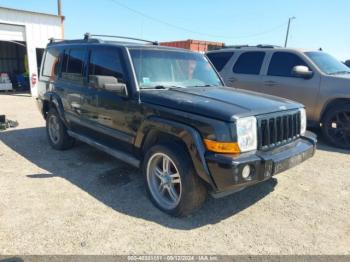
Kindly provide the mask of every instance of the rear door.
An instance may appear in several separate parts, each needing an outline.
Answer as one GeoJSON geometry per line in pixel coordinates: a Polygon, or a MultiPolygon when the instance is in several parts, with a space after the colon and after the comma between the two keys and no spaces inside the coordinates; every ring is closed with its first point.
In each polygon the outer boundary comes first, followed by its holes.
{"type": "Polygon", "coordinates": [[[262,76],[260,73],[262,69],[264,61],[265,55],[266,55],[264,51],[247,51],[240,54],[231,68],[225,70],[231,70],[231,72],[226,72],[224,79],[226,85],[241,89],[244,89],[254,91],[260,91],[262,83],[262,76]]]}
{"type": "Polygon", "coordinates": [[[304,58],[296,53],[294,53],[287,51],[275,51],[272,55],[269,61],[269,65],[266,73],[263,78],[263,86],[261,92],[293,100],[301,103],[305,105],[309,115],[311,115],[312,108],[314,108],[318,95],[319,89],[320,77],[312,65],[308,64],[304,58]],[[292,71],[293,67],[300,65],[306,66],[315,73],[311,79],[300,78],[293,76],[292,71]]]}
{"type": "Polygon", "coordinates": [[[66,117],[70,124],[72,129],[80,132],[80,128],[81,124],[80,121],[82,113],[82,97],[86,89],[86,78],[85,74],[86,62],[86,49],[83,45],[79,47],[73,47],[65,49],[63,56],[63,58],[60,76],[56,82],[55,87],[56,91],[59,93],[62,100],[66,115],[66,117]]]}

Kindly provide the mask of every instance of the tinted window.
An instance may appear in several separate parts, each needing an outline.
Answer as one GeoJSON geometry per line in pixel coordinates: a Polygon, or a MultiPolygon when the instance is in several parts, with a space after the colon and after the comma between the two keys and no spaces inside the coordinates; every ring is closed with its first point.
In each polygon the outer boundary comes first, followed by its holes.
{"type": "Polygon", "coordinates": [[[240,55],[240,56],[235,64],[233,68],[233,72],[235,73],[242,74],[250,74],[257,75],[259,74],[264,60],[265,54],[264,52],[247,52],[240,55]]]}
{"type": "Polygon", "coordinates": [[[218,71],[221,71],[233,55],[235,53],[231,52],[220,52],[218,53],[208,53],[207,56],[213,64],[218,71]]]}
{"type": "Polygon", "coordinates": [[[116,77],[119,83],[125,83],[125,79],[123,66],[121,57],[121,53],[115,49],[96,49],[91,51],[90,57],[89,70],[89,78],[91,81],[91,76],[99,75],[100,76],[111,76],[116,77]]]}
{"type": "Polygon", "coordinates": [[[48,77],[53,78],[57,76],[59,66],[60,62],[60,50],[55,48],[49,48],[46,53],[45,58],[43,70],[42,75],[48,77]]]}
{"type": "Polygon", "coordinates": [[[275,76],[289,77],[293,77],[292,72],[293,67],[300,65],[307,66],[306,64],[301,58],[294,54],[285,52],[278,52],[274,53],[271,59],[268,71],[268,75],[275,76]]]}
{"type": "Polygon", "coordinates": [[[64,54],[62,70],[62,78],[73,81],[79,81],[79,82],[83,80],[84,61],[85,55],[85,51],[82,49],[73,49],[69,50],[66,50],[65,54],[64,54]]]}

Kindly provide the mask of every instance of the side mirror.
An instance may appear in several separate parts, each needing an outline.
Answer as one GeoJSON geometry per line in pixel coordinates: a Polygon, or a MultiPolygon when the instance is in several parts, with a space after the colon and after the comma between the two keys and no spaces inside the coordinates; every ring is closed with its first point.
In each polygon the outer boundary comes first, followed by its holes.
{"type": "Polygon", "coordinates": [[[292,75],[299,78],[310,79],[313,75],[313,71],[312,71],[306,66],[298,65],[300,66],[297,66],[293,67],[292,71],[292,75]]]}
{"type": "Polygon", "coordinates": [[[126,97],[128,96],[128,92],[127,87],[124,83],[119,83],[117,78],[112,76],[91,75],[90,75],[89,78],[89,82],[91,86],[96,88],[103,89],[109,91],[114,92],[122,96],[126,97]]]}
{"type": "Polygon", "coordinates": [[[350,60],[346,60],[348,61],[345,61],[345,65],[349,67],[350,69],[350,60]]]}

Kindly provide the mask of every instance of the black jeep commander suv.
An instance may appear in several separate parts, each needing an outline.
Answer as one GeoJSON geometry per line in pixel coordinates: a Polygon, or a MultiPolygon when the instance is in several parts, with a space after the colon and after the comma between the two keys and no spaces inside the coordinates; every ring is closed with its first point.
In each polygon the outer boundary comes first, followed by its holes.
{"type": "Polygon", "coordinates": [[[40,110],[46,120],[48,139],[52,147],[59,150],[72,148],[75,139],[80,140],[110,154],[115,157],[142,169],[148,194],[155,205],[166,213],[176,216],[187,215],[200,207],[205,200],[208,192],[217,197],[232,193],[259,182],[269,179],[274,175],[294,166],[314,155],[316,140],[313,134],[306,131],[306,120],[305,111],[302,105],[285,99],[225,87],[221,79],[209,61],[201,54],[181,49],[159,46],[155,43],[142,44],[138,43],[106,41],[87,34],[84,39],[57,42],[53,40],[48,44],[41,67],[38,102],[40,110]]]}

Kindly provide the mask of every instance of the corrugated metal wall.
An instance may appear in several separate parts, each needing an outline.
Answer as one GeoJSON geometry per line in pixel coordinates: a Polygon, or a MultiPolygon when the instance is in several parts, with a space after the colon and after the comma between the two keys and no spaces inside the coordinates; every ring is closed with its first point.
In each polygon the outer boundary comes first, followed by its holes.
{"type": "MultiPolygon", "coordinates": [[[[37,79],[38,73],[38,67],[40,66],[37,61],[37,57],[38,49],[46,48],[45,47],[51,37],[58,39],[63,38],[63,29],[62,25],[63,17],[47,14],[37,13],[33,12],[0,7],[0,24],[6,25],[8,26],[2,26],[2,30],[0,30],[0,40],[19,40],[16,38],[21,36],[17,32],[23,32],[22,36],[23,36],[26,42],[26,52],[28,57],[29,77],[33,79],[37,79]],[[23,31],[19,30],[19,27],[23,28],[23,31]],[[15,30],[6,30],[12,28],[15,30]]],[[[31,93],[35,98],[38,94],[38,86],[37,82],[29,81],[31,88],[31,93]]],[[[12,62],[7,62],[7,64],[3,66],[14,66],[12,62]]]]}

